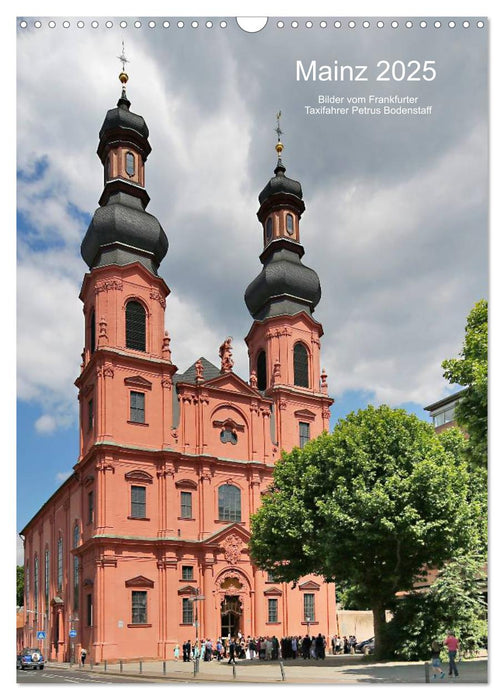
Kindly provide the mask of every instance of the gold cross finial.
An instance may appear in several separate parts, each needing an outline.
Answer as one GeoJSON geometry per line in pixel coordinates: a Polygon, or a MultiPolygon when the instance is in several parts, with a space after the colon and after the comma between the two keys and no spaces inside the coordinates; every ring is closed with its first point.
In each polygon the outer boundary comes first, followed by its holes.
{"type": "Polygon", "coordinates": [[[280,137],[283,133],[280,127],[280,124],[281,110],[279,110],[276,116],[277,124],[277,126],[275,130],[277,134],[277,143],[275,148],[277,152],[279,157],[282,152],[284,147],[281,141],[280,137]]]}

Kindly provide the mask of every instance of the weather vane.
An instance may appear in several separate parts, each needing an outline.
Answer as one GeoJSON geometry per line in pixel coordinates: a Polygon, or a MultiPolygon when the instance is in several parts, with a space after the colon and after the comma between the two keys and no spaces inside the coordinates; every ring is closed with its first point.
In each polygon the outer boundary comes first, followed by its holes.
{"type": "Polygon", "coordinates": [[[280,137],[283,133],[280,127],[280,123],[281,111],[279,111],[276,116],[277,124],[277,126],[275,130],[277,134],[279,143],[281,141],[280,137]]]}
{"type": "Polygon", "coordinates": [[[121,56],[116,57],[122,62],[122,69],[124,73],[125,71],[125,64],[129,62],[129,61],[126,57],[124,51],[124,41],[122,41],[122,51],[121,56]]]}

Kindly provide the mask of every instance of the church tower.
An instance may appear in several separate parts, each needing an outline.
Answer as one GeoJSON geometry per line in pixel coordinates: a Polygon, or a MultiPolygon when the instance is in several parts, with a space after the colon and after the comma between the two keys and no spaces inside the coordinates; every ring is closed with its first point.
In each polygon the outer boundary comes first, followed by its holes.
{"type": "Polygon", "coordinates": [[[301,446],[329,427],[329,408],[332,402],[327,393],[327,376],[320,366],[320,339],[323,334],[322,326],[313,318],[313,312],[321,297],[320,281],[316,272],[301,262],[304,253],[300,233],[300,221],[305,208],[301,184],[287,176],[281,156],[284,147],[280,140],[281,129],[278,123],[277,162],[273,176],[259,194],[260,207],[257,213],[263,232],[263,250],[260,256],[263,269],[249,285],[245,293],[245,300],[254,322],[245,340],[248,346],[251,378],[265,397],[274,399],[278,440],[281,448],[288,451],[295,446],[301,446]]]}

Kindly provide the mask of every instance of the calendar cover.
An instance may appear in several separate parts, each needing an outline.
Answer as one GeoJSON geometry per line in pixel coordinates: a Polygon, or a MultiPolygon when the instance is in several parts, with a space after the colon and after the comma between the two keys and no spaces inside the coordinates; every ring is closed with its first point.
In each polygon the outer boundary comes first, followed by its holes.
{"type": "MultiPolygon", "coordinates": [[[[232,17],[71,17],[17,18],[17,242],[18,481],[17,498],[18,565],[25,565],[25,613],[20,630],[24,646],[41,646],[48,659],[74,662],[83,647],[96,665],[143,657],[183,661],[185,640],[212,639],[236,639],[237,649],[249,639],[274,638],[285,647],[256,649],[257,658],[295,660],[304,638],[324,637],[324,662],[372,650],[373,614],[369,606],[340,596],[338,579],[327,582],[323,571],[301,574],[296,588],[256,570],[249,554],[250,520],[272,480],[273,463],[368,406],[398,408],[441,431],[455,424],[457,404],[477,379],[450,372],[441,363],[470,353],[466,326],[488,297],[488,18],[482,17],[271,17],[256,31],[232,17]],[[284,646],[299,637],[299,650],[284,646]]],[[[280,680],[278,665],[263,680],[280,680]]],[[[449,646],[440,657],[447,671],[449,646]]]]}

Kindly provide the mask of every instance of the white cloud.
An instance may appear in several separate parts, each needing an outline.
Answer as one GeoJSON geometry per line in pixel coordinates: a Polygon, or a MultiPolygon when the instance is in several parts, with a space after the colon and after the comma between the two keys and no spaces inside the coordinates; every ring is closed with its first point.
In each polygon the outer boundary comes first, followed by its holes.
{"type": "Polygon", "coordinates": [[[38,433],[43,434],[53,434],[57,427],[57,422],[55,417],[47,414],[44,414],[35,421],[35,428],[38,433]]]}

